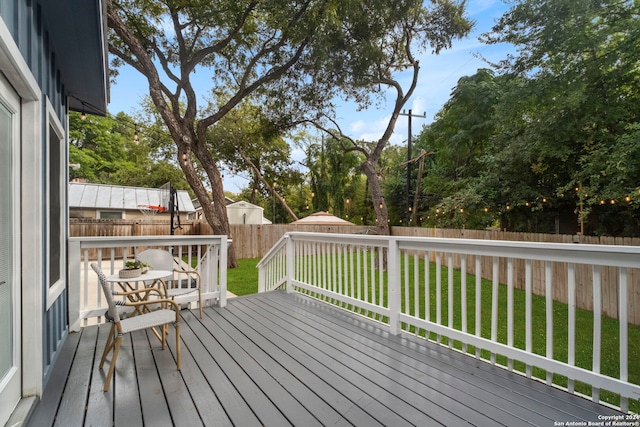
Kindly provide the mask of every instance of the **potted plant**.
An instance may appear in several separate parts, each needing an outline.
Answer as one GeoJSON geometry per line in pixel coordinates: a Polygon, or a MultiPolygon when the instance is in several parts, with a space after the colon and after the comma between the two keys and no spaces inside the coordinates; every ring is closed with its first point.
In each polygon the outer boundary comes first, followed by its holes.
{"type": "Polygon", "coordinates": [[[147,272],[149,268],[149,264],[142,261],[135,260],[133,261],[125,261],[124,268],[119,271],[119,277],[124,278],[134,278],[139,276],[147,272]]]}

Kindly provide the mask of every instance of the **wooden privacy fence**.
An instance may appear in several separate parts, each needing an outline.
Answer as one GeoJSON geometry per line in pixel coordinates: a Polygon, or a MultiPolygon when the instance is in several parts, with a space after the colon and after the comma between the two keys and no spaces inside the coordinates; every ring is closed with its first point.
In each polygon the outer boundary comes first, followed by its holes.
{"type": "MultiPolygon", "coordinates": [[[[392,234],[396,236],[450,238],[560,243],[640,246],[640,238],[625,238],[510,232],[491,230],[464,230],[398,227],[392,227],[392,234]]],[[[231,225],[231,237],[237,259],[254,258],[262,258],[278,241],[286,232],[314,232],[344,234],[368,234],[373,232],[374,228],[365,226],[335,226],[277,224],[273,225],[231,225]]],[[[70,237],[89,236],[169,235],[169,221],[159,221],[151,223],[142,223],[138,221],[114,220],[90,220],[70,219],[70,237]]],[[[576,286],[576,307],[593,311],[592,267],[585,264],[576,264],[574,270],[576,286]]],[[[601,272],[603,313],[613,318],[618,318],[618,275],[604,267],[601,272]]],[[[628,282],[630,300],[629,321],[635,325],[640,325],[640,271],[629,269],[628,282]]],[[[568,270],[567,264],[555,263],[552,268],[553,292],[553,300],[568,303],[568,288],[567,284],[568,270]]],[[[213,235],[208,224],[198,221],[183,221],[181,230],[176,230],[176,235],[213,235]]],[[[533,292],[538,295],[545,295],[545,266],[543,261],[535,261],[533,265],[533,292]]],[[[524,289],[524,261],[515,258],[513,265],[516,288],[524,289]]],[[[497,272],[500,284],[508,281],[508,260],[503,258],[498,261],[497,272]]],[[[491,280],[493,276],[492,257],[481,257],[483,278],[491,280]]],[[[472,267],[475,263],[474,255],[469,255],[466,260],[467,272],[473,274],[472,267]]],[[[459,256],[454,256],[454,268],[460,268],[461,261],[459,256]]]]}

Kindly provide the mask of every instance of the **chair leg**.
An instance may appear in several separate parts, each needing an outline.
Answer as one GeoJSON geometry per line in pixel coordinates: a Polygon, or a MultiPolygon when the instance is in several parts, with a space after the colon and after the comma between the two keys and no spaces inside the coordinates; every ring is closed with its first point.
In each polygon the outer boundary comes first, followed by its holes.
{"type": "Polygon", "coordinates": [[[105,362],[106,358],[114,343],[113,340],[115,335],[116,325],[112,322],[111,327],[103,353],[101,359],[99,366],[100,369],[102,369],[105,362]]]}
{"type": "Polygon", "coordinates": [[[203,311],[202,300],[201,291],[202,290],[198,289],[199,302],[199,306],[200,318],[201,320],[203,317],[203,311]]]}
{"type": "Polygon", "coordinates": [[[162,350],[164,350],[166,346],[166,345],[167,325],[165,324],[161,326],[161,334],[162,338],[161,340],[162,346],[162,350]]]}
{"type": "Polygon", "coordinates": [[[104,389],[103,387],[104,392],[108,391],[111,380],[115,373],[116,362],[119,352],[122,340],[122,336],[118,335],[115,339],[114,344],[114,349],[110,366],[108,373],[105,379],[104,389]]]}
{"type": "Polygon", "coordinates": [[[181,348],[180,343],[181,345],[180,336],[180,327],[179,323],[175,324],[176,346],[176,356],[177,370],[181,370],[181,348]]]}

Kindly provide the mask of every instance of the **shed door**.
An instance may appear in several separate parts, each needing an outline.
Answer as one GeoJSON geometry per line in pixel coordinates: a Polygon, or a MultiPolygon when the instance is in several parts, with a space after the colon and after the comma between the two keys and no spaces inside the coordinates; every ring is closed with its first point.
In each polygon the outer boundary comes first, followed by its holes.
{"type": "Polygon", "coordinates": [[[16,159],[18,154],[20,121],[20,100],[0,73],[0,425],[4,425],[20,398],[21,394],[20,316],[19,282],[17,261],[18,257],[18,210],[19,202],[17,196],[19,183],[16,178],[18,171],[16,159]]]}

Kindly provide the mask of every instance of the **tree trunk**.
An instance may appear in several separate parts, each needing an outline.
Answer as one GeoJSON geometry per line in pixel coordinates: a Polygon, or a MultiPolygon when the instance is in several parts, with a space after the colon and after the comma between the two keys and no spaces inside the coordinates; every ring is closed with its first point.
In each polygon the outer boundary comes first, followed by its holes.
{"type": "Polygon", "coordinates": [[[372,161],[368,160],[361,165],[361,167],[369,183],[369,188],[372,200],[374,211],[376,215],[376,232],[381,235],[391,235],[388,219],[388,212],[381,187],[379,178],[376,172],[375,165],[372,161]]]}
{"type": "MultiPolygon", "coordinates": [[[[204,213],[206,220],[211,227],[214,235],[226,235],[232,239],[226,208],[226,199],[224,194],[222,178],[220,173],[209,151],[205,149],[199,148],[206,145],[198,143],[194,145],[194,153],[205,170],[209,179],[211,187],[211,199],[206,190],[206,189],[197,175],[191,162],[181,160],[181,164],[190,185],[196,194],[204,213]]],[[[233,244],[228,247],[227,268],[234,268],[238,267],[233,244]]]]}

